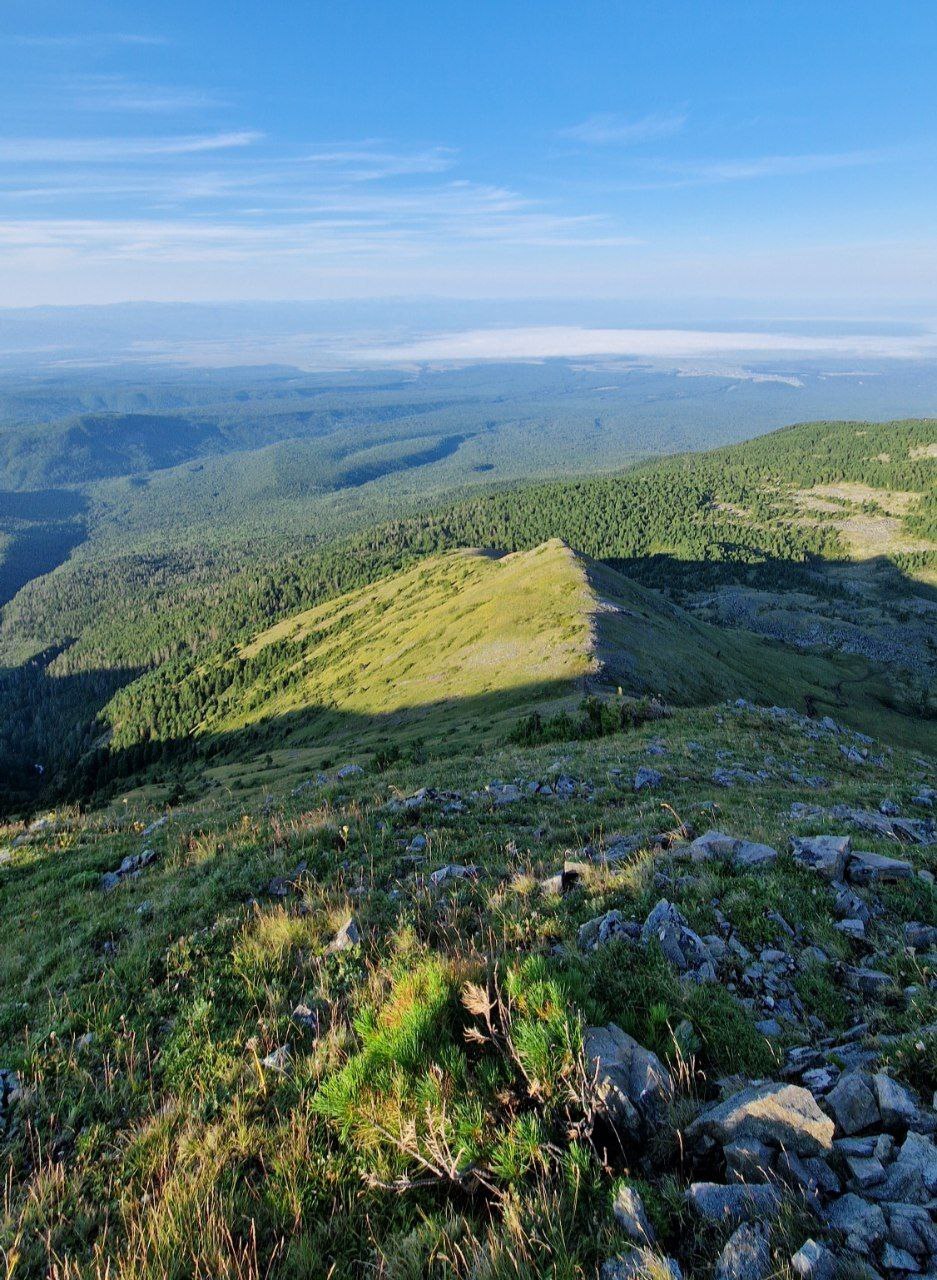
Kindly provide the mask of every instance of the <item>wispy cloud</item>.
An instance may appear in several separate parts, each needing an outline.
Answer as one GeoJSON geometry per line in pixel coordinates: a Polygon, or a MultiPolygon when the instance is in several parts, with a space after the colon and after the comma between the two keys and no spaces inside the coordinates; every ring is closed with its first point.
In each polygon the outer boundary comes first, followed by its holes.
{"type": "Polygon", "coordinates": [[[14,35],[6,37],[8,43],[24,47],[58,49],[97,46],[144,46],[165,45],[169,43],[165,36],[138,33],[118,32],[90,32],[66,34],[14,35]]]}
{"type": "Polygon", "coordinates": [[[117,74],[111,74],[74,76],[63,83],[70,106],[89,111],[167,114],[206,109],[227,105],[225,100],[202,90],[139,82],[117,74]]]}
{"type": "Polygon", "coordinates": [[[753,157],[675,161],[656,159],[649,162],[642,175],[625,184],[630,188],[652,190],[802,176],[884,164],[900,158],[905,149],[894,148],[822,153],[776,154],[753,157]]]}
{"type": "Polygon", "coordinates": [[[688,121],[684,112],[653,113],[638,117],[631,117],[610,113],[593,114],[581,122],[560,130],[559,137],[591,146],[630,145],[673,136],[682,131],[688,121]]]}
{"type": "Polygon", "coordinates": [[[355,145],[326,145],[307,152],[303,158],[308,164],[341,174],[347,181],[374,181],[397,176],[440,173],[450,169],[456,162],[457,152],[452,148],[438,146],[420,150],[406,151],[388,149],[375,144],[364,143],[355,145]]]}
{"type": "Polygon", "coordinates": [[[143,137],[58,138],[0,138],[0,161],[20,163],[76,163],[121,162],[150,157],[175,156],[245,147],[260,140],[263,135],[255,130],[240,130],[208,134],[143,137]]]}

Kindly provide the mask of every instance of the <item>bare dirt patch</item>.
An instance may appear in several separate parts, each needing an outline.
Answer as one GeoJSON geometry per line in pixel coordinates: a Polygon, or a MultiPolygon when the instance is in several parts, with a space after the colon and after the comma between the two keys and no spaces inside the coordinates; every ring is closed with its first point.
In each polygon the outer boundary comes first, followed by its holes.
{"type": "Polygon", "coordinates": [[[791,496],[803,512],[821,513],[836,517],[836,525],[853,558],[862,559],[934,549],[934,543],[909,535],[904,527],[903,518],[921,497],[914,492],[878,489],[859,483],[840,482],[797,491],[791,496]],[[882,513],[870,513],[861,509],[865,503],[874,503],[882,513]]]}

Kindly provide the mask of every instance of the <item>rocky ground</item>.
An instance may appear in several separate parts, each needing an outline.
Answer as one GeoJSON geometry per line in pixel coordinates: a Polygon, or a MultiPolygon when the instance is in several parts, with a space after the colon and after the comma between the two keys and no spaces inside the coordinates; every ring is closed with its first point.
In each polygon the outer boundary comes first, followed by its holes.
{"type": "Polygon", "coordinates": [[[725,1280],[937,1277],[937,798],[933,762],[888,748],[834,723],[741,702],[706,712],[688,712],[607,740],[404,764],[382,775],[351,764],[248,806],[154,815],[61,813],[7,833],[0,868],[0,1128],[5,1169],[0,1240],[8,1275],[203,1275],[712,1277],[725,1280]]]}

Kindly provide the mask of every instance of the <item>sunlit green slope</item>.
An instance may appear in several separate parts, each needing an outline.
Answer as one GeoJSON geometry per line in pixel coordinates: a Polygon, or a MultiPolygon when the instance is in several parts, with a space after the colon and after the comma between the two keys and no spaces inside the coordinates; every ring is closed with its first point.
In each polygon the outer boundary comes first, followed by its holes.
{"type": "Polygon", "coordinates": [[[577,704],[586,693],[652,694],[675,704],[706,705],[737,696],[834,716],[898,742],[927,745],[924,727],[886,708],[886,689],[862,659],[802,654],[744,631],[729,631],[698,620],[654,590],[642,587],[554,539],[532,550],[499,557],[471,550],[434,556],[404,572],[293,616],[255,636],[213,672],[217,694],[205,708],[195,736],[214,752],[213,770],[248,764],[252,770],[269,754],[278,781],[283,770],[300,772],[339,752],[366,752],[419,737],[433,750],[501,739],[530,711],[550,712],[577,704]]]}

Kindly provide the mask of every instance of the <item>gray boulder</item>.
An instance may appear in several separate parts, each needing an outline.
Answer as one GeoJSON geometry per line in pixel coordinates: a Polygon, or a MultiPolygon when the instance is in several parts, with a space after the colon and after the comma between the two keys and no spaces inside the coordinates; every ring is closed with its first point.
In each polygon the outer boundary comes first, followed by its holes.
{"type": "Polygon", "coordinates": [[[658,771],[652,768],[645,766],[640,766],[636,772],[634,779],[634,791],[640,791],[646,789],[652,789],[660,785],[662,778],[662,774],[658,771]]]}
{"type": "Polygon", "coordinates": [[[895,1271],[916,1273],[920,1271],[920,1267],[916,1259],[908,1252],[897,1248],[890,1243],[886,1243],[882,1255],[882,1265],[886,1271],[895,1271]]]}
{"type": "Polygon", "coordinates": [[[584,1037],[584,1049],[587,1072],[595,1084],[599,1106],[612,1124],[631,1137],[638,1138],[648,1130],[664,1124],[674,1096],[674,1086],[669,1073],[656,1055],[642,1046],[615,1024],[587,1028],[584,1037]]]}
{"type": "Polygon", "coordinates": [[[888,1239],[896,1248],[901,1249],[918,1258],[923,1258],[929,1255],[937,1255],[937,1229],[927,1209],[922,1206],[903,1203],[884,1203],[882,1207],[887,1220],[888,1239]]]}
{"type": "Polygon", "coordinates": [[[590,951],[606,944],[616,938],[625,938],[633,941],[640,937],[641,927],[637,922],[626,920],[616,908],[587,922],[578,929],[577,940],[579,948],[584,951],[590,951]]]}
{"type": "Polygon", "coordinates": [[[826,1153],[832,1150],[834,1122],[822,1112],[809,1091],[795,1084],[769,1082],[758,1086],[748,1087],[703,1112],[687,1129],[686,1138],[692,1142],[704,1137],[712,1138],[724,1146],[745,1139],[752,1139],[808,1156],[826,1153]]]}
{"type": "Polygon", "coordinates": [[[876,1098],[869,1077],[860,1071],[845,1072],[826,1098],[826,1104],[842,1133],[849,1137],[880,1123],[880,1115],[876,1098]]]}
{"type": "Polygon", "coordinates": [[[736,1229],[723,1248],[714,1273],[714,1280],[766,1280],[772,1269],[767,1233],[759,1223],[744,1223],[736,1229]]]}
{"type": "Polygon", "coordinates": [[[665,899],[661,899],[649,914],[641,930],[641,940],[645,945],[656,939],[668,961],[681,971],[695,969],[712,964],[712,959],[703,941],[690,927],[678,908],[665,899]]]}
{"type": "Polygon", "coordinates": [[[770,846],[733,837],[719,831],[708,831],[691,843],[690,854],[693,862],[701,862],[717,860],[730,862],[740,869],[771,865],[778,860],[778,852],[770,846]]]}
{"type": "Polygon", "coordinates": [[[883,1071],[872,1076],[872,1083],[874,1088],[883,1126],[889,1130],[914,1128],[919,1118],[919,1107],[914,1095],[904,1086],[894,1080],[883,1071]]]}

